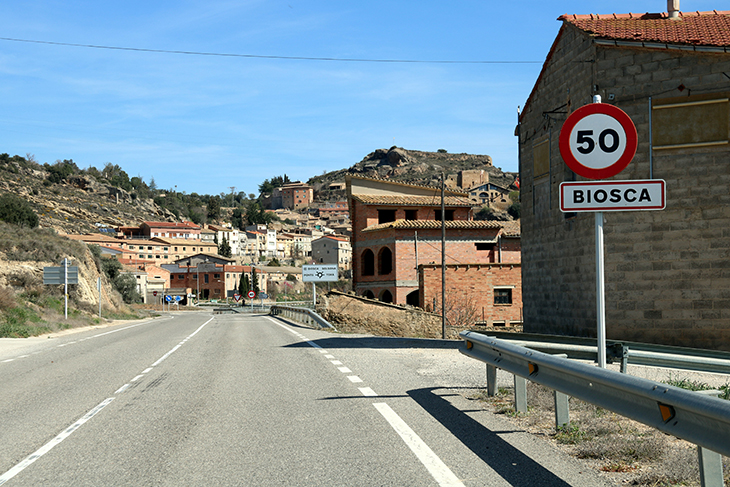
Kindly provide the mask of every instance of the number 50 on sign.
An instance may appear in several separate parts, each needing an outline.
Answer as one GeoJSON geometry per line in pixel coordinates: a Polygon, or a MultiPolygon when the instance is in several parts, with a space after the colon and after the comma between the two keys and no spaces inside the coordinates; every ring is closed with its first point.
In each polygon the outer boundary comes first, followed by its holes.
{"type": "Polygon", "coordinates": [[[638,146],[638,140],[636,128],[629,116],[622,110],[612,105],[599,103],[593,103],[579,108],[569,116],[560,132],[559,144],[561,156],[567,165],[577,174],[590,179],[606,179],[619,173],[631,162],[638,146]]]}

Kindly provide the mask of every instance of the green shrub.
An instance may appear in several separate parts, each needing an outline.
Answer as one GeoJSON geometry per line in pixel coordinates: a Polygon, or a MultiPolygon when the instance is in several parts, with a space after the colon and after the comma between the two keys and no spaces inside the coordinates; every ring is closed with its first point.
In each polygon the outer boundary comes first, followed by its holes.
{"type": "Polygon", "coordinates": [[[137,292],[137,286],[135,277],[129,274],[119,274],[112,282],[117,291],[120,293],[125,303],[129,304],[132,303],[138,303],[142,301],[141,295],[137,292]]]}
{"type": "Polygon", "coordinates": [[[23,227],[36,228],[40,220],[27,201],[12,194],[5,194],[0,196],[0,220],[23,227]]]}

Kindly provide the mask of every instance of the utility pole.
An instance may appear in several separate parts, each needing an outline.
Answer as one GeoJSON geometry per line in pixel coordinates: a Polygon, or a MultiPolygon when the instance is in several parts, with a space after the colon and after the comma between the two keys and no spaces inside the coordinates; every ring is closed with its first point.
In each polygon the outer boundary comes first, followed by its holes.
{"type": "Polygon", "coordinates": [[[446,272],[445,233],[445,180],[444,171],[441,174],[441,247],[442,251],[441,254],[442,260],[441,264],[442,272],[442,296],[441,300],[442,316],[442,339],[446,339],[446,318],[445,313],[446,309],[445,304],[446,295],[445,294],[446,290],[445,281],[446,272]]]}

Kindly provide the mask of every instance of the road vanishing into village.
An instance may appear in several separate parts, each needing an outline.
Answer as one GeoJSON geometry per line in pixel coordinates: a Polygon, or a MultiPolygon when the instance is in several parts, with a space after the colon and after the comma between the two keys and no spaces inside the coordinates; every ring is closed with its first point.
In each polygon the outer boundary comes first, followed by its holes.
{"type": "Polygon", "coordinates": [[[461,355],[454,346],[437,340],[389,339],[314,330],[266,316],[226,315],[188,312],[43,339],[32,339],[5,346],[9,339],[0,340],[0,485],[17,486],[221,485],[252,486],[603,486],[612,484],[542,440],[518,430],[505,419],[483,410],[465,395],[484,382],[484,365],[461,355]]]}

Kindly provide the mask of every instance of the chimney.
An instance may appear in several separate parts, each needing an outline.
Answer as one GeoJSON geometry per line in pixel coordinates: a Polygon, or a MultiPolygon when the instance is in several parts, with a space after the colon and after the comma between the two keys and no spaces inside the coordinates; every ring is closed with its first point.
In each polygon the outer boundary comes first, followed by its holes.
{"type": "Polygon", "coordinates": [[[679,19],[680,7],[680,0],[667,0],[667,7],[668,17],[671,19],[679,19]]]}

